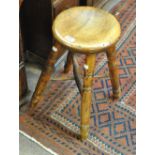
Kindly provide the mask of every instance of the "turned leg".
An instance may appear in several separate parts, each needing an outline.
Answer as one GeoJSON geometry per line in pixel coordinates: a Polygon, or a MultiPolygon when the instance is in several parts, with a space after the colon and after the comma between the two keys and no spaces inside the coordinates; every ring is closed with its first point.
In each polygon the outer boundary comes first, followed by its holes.
{"type": "Polygon", "coordinates": [[[81,139],[86,139],[88,136],[89,132],[90,120],[90,116],[92,96],[92,88],[93,78],[94,70],[95,66],[96,56],[95,54],[89,54],[88,56],[87,54],[86,60],[86,64],[84,66],[84,73],[83,86],[82,95],[81,112],[81,139]]]}
{"type": "Polygon", "coordinates": [[[64,73],[68,73],[71,69],[72,65],[72,53],[70,52],[68,52],[66,63],[64,67],[64,73]]]}
{"type": "Polygon", "coordinates": [[[43,70],[39,79],[36,87],[31,100],[30,107],[31,108],[33,109],[41,100],[43,98],[42,94],[45,88],[47,83],[50,79],[52,73],[54,69],[54,65],[58,58],[60,54],[60,51],[56,49],[58,48],[54,47],[52,52],[50,52],[47,62],[45,66],[45,69],[43,70]]]}
{"type": "Polygon", "coordinates": [[[119,83],[119,79],[118,66],[116,59],[116,51],[115,46],[112,46],[108,48],[107,53],[108,63],[110,74],[111,81],[112,85],[113,93],[113,97],[117,99],[120,97],[121,93],[121,91],[119,83]]]}

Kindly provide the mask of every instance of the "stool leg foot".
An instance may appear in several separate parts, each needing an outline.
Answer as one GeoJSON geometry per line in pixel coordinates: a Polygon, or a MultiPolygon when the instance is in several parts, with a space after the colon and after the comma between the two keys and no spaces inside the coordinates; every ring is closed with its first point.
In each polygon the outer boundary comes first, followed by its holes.
{"type": "Polygon", "coordinates": [[[32,109],[41,101],[43,97],[42,94],[47,84],[50,79],[52,73],[54,69],[54,65],[57,60],[57,59],[60,54],[60,52],[58,51],[56,52],[52,51],[49,55],[47,62],[46,66],[45,64],[45,69],[43,70],[39,79],[36,87],[32,97],[30,105],[30,109],[32,109]]]}
{"type": "Polygon", "coordinates": [[[66,65],[65,63],[64,69],[64,73],[68,73],[71,69],[72,65],[72,53],[70,51],[67,56],[66,65]]]}
{"type": "Polygon", "coordinates": [[[113,96],[116,100],[117,99],[120,97],[121,93],[121,91],[119,83],[119,79],[118,66],[116,59],[116,51],[115,46],[111,46],[113,47],[109,47],[107,51],[108,63],[110,74],[112,86],[113,92],[113,96]]]}
{"type": "Polygon", "coordinates": [[[89,133],[90,117],[91,104],[92,98],[92,91],[93,75],[95,66],[96,56],[95,54],[89,54],[91,55],[87,55],[86,59],[86,63],[84,67],[84,73],[83,86],[82,95],[81,112],[81,139],[85,139],[87,138],[89,133]]]}

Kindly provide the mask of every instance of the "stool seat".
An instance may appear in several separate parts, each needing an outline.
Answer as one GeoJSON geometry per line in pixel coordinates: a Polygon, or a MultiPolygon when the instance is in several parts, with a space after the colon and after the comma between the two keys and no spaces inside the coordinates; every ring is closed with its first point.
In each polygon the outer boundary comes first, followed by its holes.
{"type": "MultiPolygon", "coordinates": [[[[55,45],[60,43],[69,49],[66,63],[64,67],[64,73],[68,73],[73,65],[73,70],[74,78],[79,90],[81,96],[80,125],[80,136],[82,140],[86,139],[89,135],[90,117],[92,98],[92,94],[94,74],[95,70],[96,58],[98,52],[103,52],[107,55],[109,71],[109,76],[110,76],[113,94],[113,99],[117,99],[121,96],[121,91],[119,83],[119,77],[117,60],[116,43],[119,38],[121,32],[120,25],[114,16],[107,12],[93,7],[74,7],[63,12],[58,15],[55,20],[52,27],[54,39],[56,39],[55,45]],[[86,54],[85,61],[83,67],[83,74],[80,70],[80,66],[76,58],[81,54],[75,54],[77,53],[86,54]]],[[[41,75],[31,101],[31,108],[35,107],[43,98],[42,94],[49,80],[51,75],[54,70],[54,65],[57,59],[61,53],[61,50],[56,50],[57,45],[52,47],[53,51],[50,52],[46,65],[46,66],[41,75]]],[[[65,80],[65,78],[59,78],[59,79],[65,80]]]]}
{"type": "Polygon", "coordinates": [[[91,7],[74,7],[72,8],[64,11],[59,14],[53,24],[52,31],[53,29],[53,34],[57,41],[64,45],[73,50],[73,52],[86,53],[95,53],[101,51],[106,48],[116,43],[120,35],[121,31],[119,22],[118,22],[114,16],[107,12],[103,10],[97,8],[91,7]]]}

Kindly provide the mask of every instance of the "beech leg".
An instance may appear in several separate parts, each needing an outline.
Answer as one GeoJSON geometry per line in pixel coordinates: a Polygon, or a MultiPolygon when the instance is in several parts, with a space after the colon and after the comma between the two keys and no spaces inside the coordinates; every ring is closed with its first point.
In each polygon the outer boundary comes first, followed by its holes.
{"type": "Polygon", "coordinates": [[[112,86],[113,92],[113,96],[116,100],[117,99],[120,97],[121,93],[121,91],[119,81],[118,65],[116,59],[116,51],[115,46],[112,46],[108,48],[107,53],[108,63],[110,75],[112,86]]]}
{"type": "Polygon", "coordinates": [[[81,112],[81,130],[80,128],[81,135],[81,139],[85,139],[87,138],[89,133],[90,119],[91,104],[92,98],[92,90],[93,78],[94,70],[95,66],[96,56],[95,54],[89,54],[88,56],[87,54],[86,60],[86,64],[84,66],[84,73],[83,86],[82,95],[81,112]]]}
{"type": "Polygon", "coordinates": [[[55,50],[56,48],[51,52],[50,52],[47,62],[45,66],[45,69],[43,70],[39,79],[36,87],[31,100],[30,107],[32,109],[37,106],[37,105],[42,99],[43,98],[42,94],[47,84],[50,79],[52,72],[53,74],[54,68],[54,64],[55,64],[57,60],[60,55],[60,51],[55,50]]]}

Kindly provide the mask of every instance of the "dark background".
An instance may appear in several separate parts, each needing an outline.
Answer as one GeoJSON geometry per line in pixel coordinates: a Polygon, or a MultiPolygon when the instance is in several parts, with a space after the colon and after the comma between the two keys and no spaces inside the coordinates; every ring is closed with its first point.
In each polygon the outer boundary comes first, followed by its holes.
{"type": "MultiPolygon", "coordinates": [[[[48,55],[48,54],[51,50],[52,44],[52,36],[51,32],[52,18],[52,7],[51,0],[24,0],[20,10],[20,25],[22,34],[24,49],[24,51],[28,50],[43,58],[43,59],[47,59],[48,55]]],[[[79,3],[81,5],[86,5],[86,0],[80,0],[79,3]]]]}

